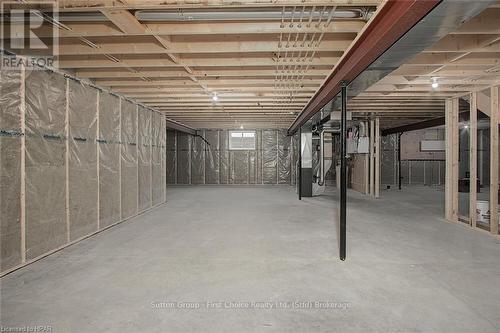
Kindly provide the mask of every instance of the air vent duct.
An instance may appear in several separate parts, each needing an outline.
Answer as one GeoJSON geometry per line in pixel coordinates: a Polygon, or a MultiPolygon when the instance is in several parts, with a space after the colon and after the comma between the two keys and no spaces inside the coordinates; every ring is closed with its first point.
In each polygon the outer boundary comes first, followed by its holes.
{"type": "MultiPolygon", "coordinates": [[[[222,21],[263,20],[289,20],[293,19],[298,21],[302,17],[312,17],[313,20],[317,20],[321,17],[328,17],[328,10],[324,11],[315,10],[312,13],[306,9],[303,13],[297,10],[295,11],[289,10],[283,12],[279,10],[270,11],[256,10],[247,11],[243,10],[206,10],[202,11],[192,10],[167,11],[147,10],[140,10],[135,13],[136,18],[141,21],[222,21]]],[[[369,17],[369,13],[373,12],[374,8],[364,8],[340,9],[334,10],[333,19],[365,19],[369,17]]]]}

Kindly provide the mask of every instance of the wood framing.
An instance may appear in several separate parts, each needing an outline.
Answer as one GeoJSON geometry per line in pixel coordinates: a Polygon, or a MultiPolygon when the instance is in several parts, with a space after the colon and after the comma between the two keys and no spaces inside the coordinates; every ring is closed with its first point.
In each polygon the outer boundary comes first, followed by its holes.
{"type": "Polygon", "coordinates": [[[451,100],[447,98],[445,105],[445,169],[445,217],[447,221],[452,221],[452,212],[453,210],[451,202],[452,192],[451,184],[452,182],[452,169],[451,165],[452,161],[452,153],[451,149],[452,145],[451,126],[451,117],[452,109],[451,100]]]}
{"type": "Polygon", "coordinates": [[[470,177],[469,206],[469,211],[470,225],[474,228],[476,227],[477,217],[476,209],[477,203],[477,151],[478,153],[477,144],[477,93],[473,92],[470,95],[470,101],[469,99],[470,108],[469,137],[469,155],[470,177]]]}
{"type": "Polygon", "coordinates": [[[490,201],[490,232],[494,235],[498,235],[498,207],[499,175],[499,131],[500,111],[499,106],[500,88],[498,85],[490,88],[491,109],[490,124],[490,201]]]}
{"type": "Polygon", "coordinates": [[[70,120],[69,115],[69,78],[66,78],[65,81],[65,140],[65,210],[66,226],[66,230],[67,242],[70,242],[71,238],[71,232],[70,203],[70,199],[69,195],[70,187],[69,183],[70,173],[69,161],[70,159],[70,133],[69,124],[70,120]]]}
{"type": "MultiPolygon", "coordinates": [[[[369,152],[365,157],[365,168],[364,166],[365,172],[365,194],[368,195],[370,194],[370,163],[371,153],[369,152]]],[[[365,130],[365,135],[368,135],[369,130],[369,122],[365,120],[364,124],[365,130]]]]}
{"type": "Polygon", "coordinates": [[[122,209],[123,208],[122,201],[122,180],[121,182],[122,176],[122,156],[123,152],[122,135],[122,109],[123,99],[121,96],[119,99],[119,126],[118,141],[120,142],[119,147],[118,159],[119,161],[118,165],[119,189],[119,202],[120,220],[124,219],[123,218],[122,209]]]}
{"type": "Polygon", "coordinates": [[[374,194],[375,198],[379,198],[380,194],[380,178],[381,158],[381,154],[380,150],[381,146],[380,137],[380,118],[376,118],[375,121],[375,163],[374,190],[374,194]]]}
{"type": "Polygon", "coordinates": [[[452,149],[452,187],[453,191],[452,196],[452,205],[453,209],[452,214],[452,220],[458,222],[459,207],[458,200],[458,190],[459,168],[459,98],[452,98],[452,117],[451,121],[452,127],[452,140],[453,144],[452,149]]]}
{"type": "Polygon", "coordinates": [[[375,189],[374,185],[375,173],[375,165],[374,167],[375,159],[375,122],[372,118],[370,121],[370,172],[369,181],[370,183],[369,192],[371,196],[375,196],[375,189]]]}
{"type": "Polygon", "coordinates": [[[446,99],[446,111],[445,115],[446,119],[446,152],[445,199],[445,216],[447,220],[454,222],[458,222],[458,137],[459,139],[458,130],[458,98],[446,99]]]}
{"type": "MultiPolygon", "coordinates": [[[[134,98],[166,115],[170,119],[198,128],[225,128],[239,126],[261,128],[265,127],[288,128],[314,96],[319,96],[322,84],[333,86],[327,78],[343,69],[342,73],[353,74],[390,45],[392,41],[419,20],[417,16],[432,8],[437,1],[319,0],[164,1],[156,0],[150,1],[58,0],[60,28],[58,64],[60,68],[130,98],[134,98]],[[214,20],[171,18],[172,13],[195,11],[207,15],[217,10],[227,12],[225,20],[214,20]],[[169,14],[154,20],[143,17],[144,11],[151,13],[163,12],[169,14]],[[250,14],[257,12],[274,13],[266,21],[250,14]],[[251,15],[246,19],[241,19],[241,15],[251,15]],[[355,68],[346,64],[360,64],[355,68]],[[218,101],[211,100],[215,93],[218,101]]],[[[444,99],[498,83],[498,56],[500,52],[500,33],[498,25],[499,6],[491,6],[401,66],[350,101],[348,106],[355,119],[363,121],[379,116],[381,130],[444,116],[444,99]],[[438,77],[439,89],[430,88],[431,79],[438,77]]],[[[53,26],[47,22],[33,31],[40,38],[50,40],[53,26]]],[[[323,103],[332,96],[321,95],[323,103]]]]}
{"type": "MultiPolygon", "coordinates": [[[[137,179],[136,184],[137,191],[139,191],[140,187],[140,171],[139,144],[139,114],[140,110],[139,105],[136,105],[135,110],[136,108],[136,121],[135,119],[136,127],[135,129],[136,133],[135,141],[136,159],[136,175],[137,179]]],[[[136,201],[136,205],[137,209],[136,210],[137,214],[140,213],[140,208],[139,199],[140,195],[137,195],[136,201]]]]}
{"type": "MultiPolygon", "coordinates": [[[[500,32],[498,26],[498,16],[500,12],[498,6],[490,6],[475,17],[466,22],[457,29],[441,39],[357,96],[351,102],[359,99],[364,100],[369,99],[373,101],[380,100],[384,101],[399,98],[398,107],[409,111],[410,99],[419,98],[431,98],[443,102],[440,106],[435,107],[424,103],[417,105],[420,110],[434,111],[434,116],[429,114],[421,119],[423,121],[444,116],[444,102],[448,98],[466,95],[473,91],[486,89],[493,85],[497,85],[500,79],[498,75],[499,64],[500,32]],[[435,79],[439,86],[434,88],[430,85],[435,79]]],[[[390,115],[381,110],[378,114],[386,114],[381,119],[381,125],[384,130],[414,123],[418,120],[410,121],[396,115],[390,115]]]]}
{"type": "Polygon", "coordinates": [[[20,184],[20,226],[21,240],[20,244],[21,262],[23,265],[26,261],[26,120],[26,69],[24,65],[21,66],[20,87],[20,129],[22,134],[21,138],[20,155],[20,169],[21,173],[20,184]]]}
{"type": "MultiPolygon", "coordinates": [[[[152,207],[153,205],[154,190],[153,189],[153,174],[154,170],[153,157],[154,152],[153,147],[153,126],[154,126],[153,122],[155,114],[154,111],[151,115],[150,122],[150,126],[149,145],[150,171],[149,169],[150,195],[151,198],[149,207],[152,207]]],[[[159,134],[161,138],[161,133],[159,133],[159,134]]],[[[160,125],[160,129],[161,131],[161,127],[160,125]]],[[[161,159],[160,162],[161,164],[161,159]]],[[[163,175],[162,178],[163,180],[163,175]]]]}
{"type": "Polygon", "coordinates": [[[373,62],[409,30],[432,10],[439,2],[434,0],[422,1],[409,1],[387,1],[379,10],[377,14],[360,34],[354,42],[352,47],[345,53],[326,81],[318,91],[311,99],[304,109],[294,121],[288,130],[289,134],[293,134],[302,125],[339,93],[342,82],[351,82],[373,62]]]}
{"type": "MultiPolygon", "coordinates": [[[[149,106],[176,98],[180,105],[165,105],[160,111],[172,119],[193,127],[221,127],[242,123],[254,126],[287,127],[335,66],[344,53],[352,47],[354,41],[376,11],[384,3],[378,0],[294,1],[240,1],[236,2],[220,1],[193,2],[135,1],[120,2],[71,0],[58,2],[60,11],[59,19],[61,23],[58,61],[61,67],[80,77],[87,78],[113,90],[121,85],[132,88],[121,92],[126,97],[144,99],[143,103],[149,106]],[[141,12],[148,10],[177,12],[180,8],[201,10],[206,15],[222,9],[228,18],[221,20],[197,20],[182,21],[166,18],[152,21],[141,17],[141,12]],[[243,100],[247,95],[255,101],[253,112],[244,116],[236,112],[225,112],[226,102],[243,100]],[[284,111],[277,118],[259,112],[259,103],[272,100],[274,109],[284,111]],[[272,18],[264,20],[260,17],[238,18],[243,14],[251,15],[257,11],[272,13],[272,18]],[[200,114],[183,106],[192,101],[203,101],[208,104],[198,107],[200,114]],[[211,109],[225,120],[203,114],[211,109]],[[183,111],[192,111],[189,117],[183,117],[183,111]],[[215,93],[220,97],[214,104],[212,97],[215,93]],[[155,101],[146,100],[154,95],[155,101]],[[166,87],[162,92],[157,87],[166,87]]],[[[50,39],[52,28],[48,23],[35,30],[38,37],[50,39]]],[[[250,109],[248,104],[234,105],[239,112],[250,109]]]]}
{"type": "Polygon", "coordinates": [[[96,92],[96,131],[95,135],[96,143],[95,141],[96,147],[96,162],[97,190],[96,205],[97,209],[97,230],[101,229],[100,228],[100,146],[99,148],[100,143],[98,142],[100,131],[100,106],[99,108],[100,101],[100,97],[101,93],[98,89],[96,92]]]}

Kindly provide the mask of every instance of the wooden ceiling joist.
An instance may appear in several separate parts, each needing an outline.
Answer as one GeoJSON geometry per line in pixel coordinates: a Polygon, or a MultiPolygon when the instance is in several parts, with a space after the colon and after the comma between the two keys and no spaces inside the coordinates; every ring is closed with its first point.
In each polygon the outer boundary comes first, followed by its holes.
{"type": "MultiPolygon", "coordinates": [[[[95,37],[122,36],[132,35],[133,36],[141,36],[150,35],[167,36],[174,35],[178,36],[201,35],[230,35],[253,34],[308,33],[320,33],[325,31],[331,34],[336,33],[358,33],[366,23],[362,20],[345,20],[333,21],[327,30],[324,26],[308,25],[287,25],[283,26],[280,20],[276,21],[248,22],[213,22],[209,21],[203,22],[192,22],[188,24],[185,22],[159,22],[147,23],[147,29],[130,31],[130,33],[126,33],[111,21],[107,22],[66,22],[65,25],[71,30],[61,30],[60,38],[77,38],[81,36],[89,38],[95,37]]],[[[52,31],[49,26],[45,25],[34,30],[37,36],[42,37],[52,37],[52,31]]]]}
{"type": "MultiPolygon", "coordinates": [[[[60,30],[58,66],[76,76],[89,79],[99,85],[144,103],[164,113],[170,118],[197,127],[231,128],[235,126],[288,128],[300,110],[304,108],[332,72],[338,70],[339,63],[359,52],[361,35],[383,19],[387,29],[402,18],[396,16],[390,20],[379,15],[392,6],[406,6],[410,3],[430,7],[431,1],[330,0],[180,0],[176,1],[150,0],[111,1],[107,0],[62,0],[58,2],[64,28],[60,30]],[[140,10],[187,12],[194,10],[201,11],[221,10],[237,12],[266,11],[281,12],[281,18],[263,19],[246,19],[173,21],[168,19],[153,21],[141,19],[140,10]],[[363,17],[335,18],[335,11],[358,10],[363,17]],[[219,96],[216,104],[211,98],[215,95],[219,96]],[[312,13],[321,13],[320,19],[312,13]]],[[[490,85],[499,81],[500,50],[499,6],[493,6],[476,16],[349,102],[348,107],[358,117],[380,117],[383,123],[395,126],[442,115],[446,98],[471,89],[490,85]],[[439,88],[433,89],[429,86],[434,79],[438,80],[439,88]]],[[[45,24],[33,30],[39,38],[47,41],[52,35],[52,26],[45,24]]],[[[373,48],[383,49],[386,44],[374,43],[373,48]]],[[[371,50],[366,49],[360,53],[366,58],[371,50]]]]}
{"type": "MultiPolygon", "coordinates": [[[[82,11],[92,11],[111,8],[118,9],[148,9],[152,10],[165,9],[171,9],[175,10],[182,9],[189,9],[193,8],[198,9],[225,8],[281,8],[284,6],[292,7],[293,6],[328,6],[332,5],[332,1],[318,0],[240,0],[236,1],[216,0],[179,0],[170,2],[163,0],[133,0],[121,1],[99,0],[59,0],[59,9],[61,12],[82,11]]],[[[335,0],[335,5],[351,7],[356,6],[376,6],[380,4],[382,0],[335,0]]]]}
{"type": "MultiPolygon", "coordinates": [[[[187,40],[172,42],[167,51],[175,54],[202,53],[212,53],[217,54],[221,53],[270,52],[276,52],[280,50],[291,52],[309,52],[312,50],[319,52],[336,52],[343,51],[349,47],[354,37],[350,39],[326,40],[316,46],[309,43],[298,43],[280,47],[279,44],[278,36],[273,35],[267,38],[258,38],[261,40],[241,40],[237,38],[231,38],[225,37],[215,41],[193,41],[187,40]]],[[[59,47],[59,53],[61,56],[70,55],[88,55],[109,54],[113,55],[126,54],[165,54],[165,47],[149,37],[115,37],[111,38],[99,37],[95,43],[100,46],[96,48],[84,44],[80,44],[78,40],[68,39],[62,40],[59,47]]]]}

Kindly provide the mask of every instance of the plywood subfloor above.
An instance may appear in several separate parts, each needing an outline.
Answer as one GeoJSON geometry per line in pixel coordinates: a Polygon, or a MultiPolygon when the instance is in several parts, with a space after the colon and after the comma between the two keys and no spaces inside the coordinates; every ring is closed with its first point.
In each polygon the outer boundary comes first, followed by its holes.
{"type": "MultiPolygon", "coordinates": [[[[59,49],[59,64],[61,68],[152,106],[161,105],[161,110],[171,118],[195,126],[211,127],[228,122],[262,124],[272,127],[286,127],[304,106],[328,75],[376,10],[380,0],[294,1],[266,1],[244,0],[235,2],[219,1],[128,1],[124,3],[95,0],[79,1],[60,1],[60,20],[65,26],[60,30],[59,49]],[[273,111],[275,115],[260,112],[260,108],[273,111]],[[217,102],[213,101],[213,95],[217,95],[217,102]]],[[[46,24],[34,32],[48,42],[51,35],[51,26],[46,24]]]]}
{"type": "MultiPolygon", "coordinates": [[[[263,127],[288,127],[323,83],[356,38],[376,15],[383,2],[376,0],[339,0],[331,1],[309,0],[278,0],[274,1],[246,0],[231,2],[221,0],[197,1],[153,1],[135,0],[123,2],[112,2],[101,0],[59,0],[60,11],[59,66],[65,70],[160,110],[171,118],[195,127],[233,127],[237,125],[263,127]]],[[[442,116],[444,98],[498,81],[500,46],[500,6],[493,5],[371,87],[350,104],[355,117],[382,116],[382,127],[394,122],[442,116]],[[437,90],[429,86],[435,78],[440,82],[437,90]],[[430,98],[436,104],[428,104],[430,98]]],[[[46,24],[34,31],[46,42],[50,39],[52,26],[46,24]]]]}

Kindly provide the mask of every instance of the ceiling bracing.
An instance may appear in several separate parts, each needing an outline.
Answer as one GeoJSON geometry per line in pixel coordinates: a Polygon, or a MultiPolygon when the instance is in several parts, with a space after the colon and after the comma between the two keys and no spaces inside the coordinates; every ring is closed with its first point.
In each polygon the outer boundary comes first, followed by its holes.
{"type": "MultiPolygon", "coordinates": [[[[214,0],[147,1],[143,0],[60,0],[59,5],[59,68],[159,110],[171,119],[196,128],[252,127],[256,128],[273,127],[288,128],[348,52],[387,2],[379,0],[240,0],[236,1],[214,0]]],[[[462,93],[498,82],[500,66],[500,7],[497,3],[470,20],[350,101],[348,107],[355,117],[364,118],[381,117],[381,127],[394,126],[441,116],[444,112],[444,99],[462,93]],[[430,88],[434,79],[440,84],[438,88],[430,88]]],[[[52,27],[47,23],[33,31],[45,41],[50,40],[52,27]]]]}

